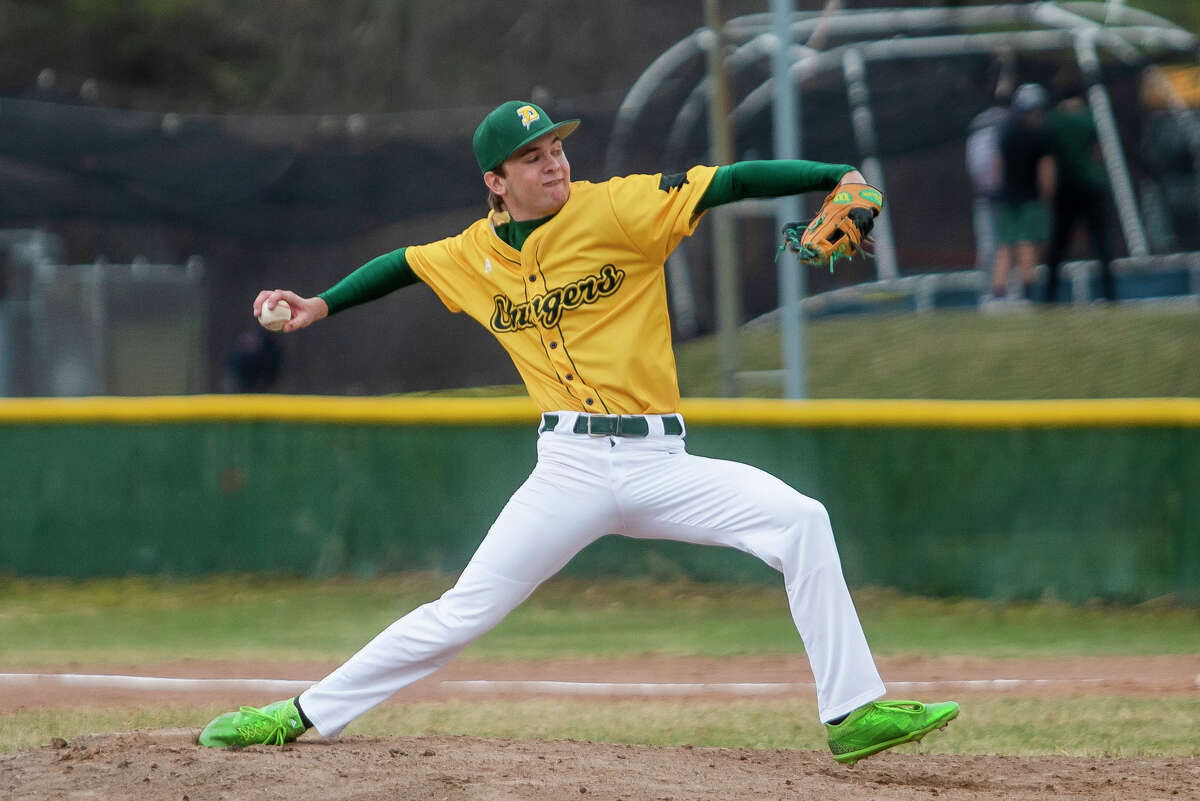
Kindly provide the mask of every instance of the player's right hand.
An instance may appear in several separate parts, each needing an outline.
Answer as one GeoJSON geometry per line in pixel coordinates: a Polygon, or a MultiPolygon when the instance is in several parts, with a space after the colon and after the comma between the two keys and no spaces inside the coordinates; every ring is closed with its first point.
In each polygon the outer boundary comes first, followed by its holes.
{"type": "Polygon", "coordinates": [[[276,289],[260,291],[253,302],[252,315],[257,319],[260,315],[264,304],[268,304],[272,309],[279,300],[285,300],[292,309],[292,317],[280,330],[284,333],[289,333],[306,327],[328,315],[328,307],[324,300],[319,297],[303,298],[289,290],[276,289]]]}

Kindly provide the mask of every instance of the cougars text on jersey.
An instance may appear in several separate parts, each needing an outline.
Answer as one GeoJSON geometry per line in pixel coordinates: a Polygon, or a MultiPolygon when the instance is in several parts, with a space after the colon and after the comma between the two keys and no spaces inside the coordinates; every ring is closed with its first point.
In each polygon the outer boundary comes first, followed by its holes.
{"type": "Polygon", "coordinates": [[[521,330],[539,324],[544,328],[552,328],[558,324],[565,312],[616,294],[624,280],[626,273],[612,264],[605,264],[599,272],[561,286],[553,288],[522,303],[514,303],[507,295],[498,294],[494,297],[495,307],[489,326],[493,332],[504,333],[521,330]]]}

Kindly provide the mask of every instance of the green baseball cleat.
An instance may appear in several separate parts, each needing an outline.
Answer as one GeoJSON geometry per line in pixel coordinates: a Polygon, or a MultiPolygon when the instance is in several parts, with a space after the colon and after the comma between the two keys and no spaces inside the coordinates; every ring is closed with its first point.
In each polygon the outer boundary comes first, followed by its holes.
{"type": "Polygon", "coordinates": [[[294,740],[306,731],[293,698],[269,704],[261,708],[242,706],[239,711],[222,714],[207,725],[200,734],[198,740],[199,744],[209,747],[243,747],[262,744],[279,746],[294,740]]]}
{"type": "Polygon", "coordinates": [[[919,740],[936,729],[943,728],[959,714],[959,706],[954,701],[928,704],[912,701],[883,701],[869,703],[854,710],[839,724],[826,724],[829,747],[836,762],[852,766],[861,759],[900,744],[919,740]]]}

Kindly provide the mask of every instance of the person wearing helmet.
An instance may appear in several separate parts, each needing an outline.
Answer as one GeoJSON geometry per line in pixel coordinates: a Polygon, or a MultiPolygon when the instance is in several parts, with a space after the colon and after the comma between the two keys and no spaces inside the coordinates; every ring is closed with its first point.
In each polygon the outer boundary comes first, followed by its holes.
{"type": "Polygon", "coordinates": [[[1031,299],[1038,248],[1046,241],[1047,222],[1045,204],[1053,190],[1054,167],[1049,139],[1043,127],[1047,93],[1040,84],[1024,83],[1015,90],[1011,103],[1011,114],[1000,133],[1000,148],[1003,164],[1003,186],[1001,190],[998,220],[998,242],[992,279],[992,299],[1001,300],[1008,296],[1009,274],[1014,264],[1019,271],[1025,299],[1031,299]]]}

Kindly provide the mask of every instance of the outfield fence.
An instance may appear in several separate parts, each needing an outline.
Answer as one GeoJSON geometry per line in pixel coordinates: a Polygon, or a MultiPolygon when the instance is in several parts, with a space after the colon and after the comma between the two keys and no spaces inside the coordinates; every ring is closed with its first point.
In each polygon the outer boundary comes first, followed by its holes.
{"type": "MultiPolygon", "coordinates": [[[[365,576],[412,569],[461,570],[503,504],[534,466],[537,413],[527,398],[372,398],[224,395],[129,398],[0,399],[0,469],[5,477],[0,512],[0,576],[81,578],[133,574],[188,576],[230,572],[365,576]]],[[[689,400],[682,405],[691,453],[748,462],[776,475],[829,508],[849,582],[933,595],[1140,602],[1169,596],[1196,604],[1200,593],[1200,399],[1165,398],[1080,401],[858,401],[689,400]]],[[[566,570],[584,576],[687,576],[701,580],[774,581],[777,574],[747,555],[674,543],[635,541],[613,536],[586,548],[566,570]]]]}

